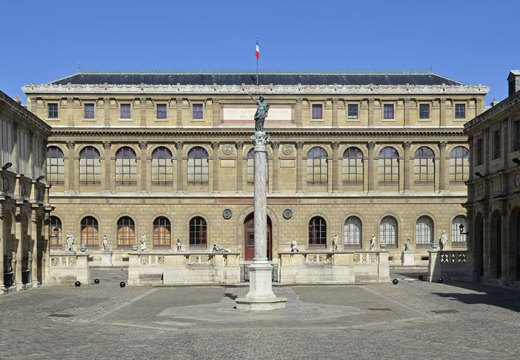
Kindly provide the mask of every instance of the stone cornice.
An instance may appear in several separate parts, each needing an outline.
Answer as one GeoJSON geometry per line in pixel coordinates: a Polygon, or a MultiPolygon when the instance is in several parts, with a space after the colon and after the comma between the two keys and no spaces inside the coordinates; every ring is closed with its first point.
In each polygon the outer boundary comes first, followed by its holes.
{"type": "Polygon", "coordinates": [[[506,111],[511,107],[515,105],[520,103],[520,92],[517,92],[502,101],[476,117],[464,125],[465,130],[468,131],[478,126],[482,123],[492,118],[499,116],[502,112],[506,111]]]}
{"type": "Polygon", "coordinates": [[[45,134],[45,136],[49,136],[51,133],[51,126],[46,123],[24,107],[8,96],[0,91],[0,107],[4,107],[16,114],[17,114],[17,119],[25,119],[29,123],[31,127],[36,128],[45,134]]]}
{"type": "Polygon", "coordinates": [[[447,95],[486,95],[489,91],[489,87],[482,85],[365,85],[340,85],[336,84],[324,85],[219,85],[144,85],[80,84],[55,85],[51,84],[31,84],[23,87],[23,91],[29,96],[40,95],[96,95],[100,96],[113,95],[141,95],[145,94],[156,95],[208,95],[215,96],[215,94],[246,95],[250,93],[280,95],[328,95],[336,97],[343,95],[405,95],[409,96],[416,95],[434,95],[438,96],[447,95]]]}

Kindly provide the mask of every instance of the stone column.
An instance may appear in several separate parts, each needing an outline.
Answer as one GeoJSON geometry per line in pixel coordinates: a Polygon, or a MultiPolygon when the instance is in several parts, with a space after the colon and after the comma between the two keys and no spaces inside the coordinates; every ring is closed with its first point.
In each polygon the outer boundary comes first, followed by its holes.
{"type": "Polygon", "coordinates": [[[183,146],[183,142],[178,140],[175,144],[177,151],[177,192],[182,193],[184,192],[183,171],[183,163],[184,157],[183,146]]]}
{"type": "Polygon", "coordinates": [[[254,175],[254,238],[255,250],[253,262],[249,267],[250,281],[250,288],[248,293],[245,297],[236,299],[236,306],[238,310],[273,310],[285,308],[286,299],[282,298],[277,298],[272,291],[272,268],[267,259],[267,158],[266,145],[270,137],[263,132],[257,131],[252,138],[254,145],[255,158],[254,175]]]}
{"type": "Polygon", "coordinates": [[[299,141],[301,142],[296,142],[297,155],[296,162],[296,192],[299,193],[303,192],[303,170],[304,166],[303,161],[303,150],[304,142],[299,141]]]}
{"type": "Polygon", "coordinates": [[[332,142],[332,193],[336,193],[338,192],[339,182],[339,176],[338,172],[339,166],[339,155],[338,157],[339,149],[339,142],[332,142]]]}
{"type": "Polygon", "coordinates": [[[410,186],[411,181],[410,166],[410,152],[411,142],[406,140],[403,144],[404,152],[404,164],[403,168],[404,176],[404,191],[405,193],[410,191],[411,187],[410,186]]]}
{"type": "Polygon", "coordinates": [[[219,142],[215,141],[211,143],[211,144],[213,152],[213,174],[212,179],[213,189],[213,193],[218,193],[219,191],[219,170],[220,166],[219,161],[219,146],[220,148],[219,142]]]}
{"type": "Polygon", "coordinates": [[[14,267],[15,285],[16,289],[19,290],[23,288],[22,275],[22,243],[24,239],[24,235],[22,231],[22,216],[21,208],[16,207],[15,224],[15,232],[16,250],[16,254],[13,260],[15,261],[14,267]]]}
{"type": "Polygon", "coordinates": [[[29,259],[30,263],[31,263],[30,272],[31,277],[30,281],[32,287],[36,287],[38,284],[38,238],[39,238],[37,230],[38,230],[38,224],[37,207],[32,209],[30,228],[32,245],[31,254],[31,259],[29,259]]]}
{"type": "Polygon", "coordinates": [[[280,189],[280,184],[279,178],[280,178],[279,174],[280,170],[279,149],[280,143],[278,142],[272,142],[271,145],[273,153],[272,170],[271,169],[272,177],[272,189],[273,193],[279,193],[280,189]]]}
{"type": "Polygon", "coordinates": [[[111,175],[112,164],[111,157],[111,142],[107,141],[105,141],[104,143],[103,141],[104,154],[104,158],[105,174],[104,178],[105,182],[105,191],[108,192],[112,191],[113,187],[112,185],[113,181],[113,177],[111,175]]]}
{"type": "Polygon", "coordinates": [[[74,160],[74,153],[75,143],[72,141],[67,141],[66,146],[68,150],[68,182],[68,190],[72,192],[75,191],[75,175],[74,171],[75,167],[74,160]]]}
{"type": "Polygon", "coordinates": [[[377,170],[375,162],[375,153],[374,155],[375,147],[375,142],[370,142],[367,144],[368,152],[368,167],[367,165],[368,171],[368,192],[372,192],[376,190],[376,170],[377,170]]]}
{"type": "Polygon", "coordinates": [[[244,143],[242,141],[238,141],[235,145],[236,146],[237,154],[237,170],[236,168],[237,173],[236,188],[236,193],[242,193],[243,191],[243,147],[244,143]]]}
{"type": "Polygon", "coordinates": [[[147,179],[149,171],[149,168],[147,158],[147,142],[145,141],[140,141],[139,143],[139,147],[141,152],[140,167],[141,168],[140,175],[140,190],[141,192],[145,192],[148,190],[147,185],[147,179]]]}
{"type": "Polygon", "coordinates": [[[4,257],[6,240],[7,240],[4,236],[4,218],[5,220],[4,213],[3,205],[4,204],[0,203],[0,256],[0,274],[1,272],[0,281],[0,294],[2,294],[6,290],[5,288],[3,272],[4,272],[4,257]]]}
{"type": "Polygon", "coordinates": [[[439,144],[439,192],[443,192],[447,190],[446,185],[446,148],[447,142],[442,140],[439,144]]]}
{"type": "Polygon", "coordinates": [[[42,283],[45,284],[48,282],[50,269],[49,257],[50,253],[50,220],[49,222],[50,213],[53,208],[46,205],[45,210],[45,220],[44,225],[42,228],[43,233],[42,235],[44,239],[43,243],[42,256],[42,283]]]}

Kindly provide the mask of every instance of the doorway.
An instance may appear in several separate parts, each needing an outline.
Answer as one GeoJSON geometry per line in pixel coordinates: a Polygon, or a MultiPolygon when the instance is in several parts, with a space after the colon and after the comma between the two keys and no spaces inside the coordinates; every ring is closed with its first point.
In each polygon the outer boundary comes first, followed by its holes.
{"type": "MultiPolygon", "coordinates": [[[[254,243],[254,213],[250,213],[244,221],[244,260],[248,261],[252,261],[254,257],[254,252],[255,248],[254,243]]],[[[267,217],[267,256],[268,260],[272,260],[272,224],[268,215],[267,217]]]]}

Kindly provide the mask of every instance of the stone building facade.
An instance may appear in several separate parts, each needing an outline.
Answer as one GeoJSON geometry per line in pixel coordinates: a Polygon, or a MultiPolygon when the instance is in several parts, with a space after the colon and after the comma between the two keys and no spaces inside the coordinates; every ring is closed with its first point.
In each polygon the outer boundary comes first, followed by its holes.
{"type": "Polygon", "coordinates": [[[36,286],[46,282],[48,273],[48,263],[49,245],[46,228],[52,207],[49,202],[49,187],[44,179],[47,139],[51,133],[51,127],[41,120],[15,100],[0,91],[0,178],[2,186],[0,194],[0,268],[4,272],[0,280],[0,294],[11,287],[19,289],[25,286],[36,286]]]}
{"type": "Polygon", "coordinates": [[[403,244],[410,238],[418,261],[427,260],[428,252],[444,230],[449,234],[448,248],[466,248],[465,236],[456,231],[461,223],[466,224],[466,211],[461,205],[467,198],[468,155],[467,138],[463,131],[464,123],[484,111],[484,98],[489,88],[479,85],[468,85],[431,73],[356,74],[352,73],[261,73],[258,86],[255,77],[244,73],[80,73],[46,84],[24,86],[29,109],[53,127],[53,133],[48,146],[47,177],[53,185],[51,197],[56,209],[51,220],[51,247],[61,249],[65,246],[62,234],[70,232],[89,248],[94,264],[98,264],[103,253],[102,240],[106,234],[114,265],[124,265],[129,250],[139,244],[144,235],[149,250],[177,249],[178,239],[185,251],[211,250],[214,243],[240,253],[242,262],[252,259],[254,253],[252,136],[256,105],[249,94],[264,96],[271,107],[264,127],[272,138],[268,150],[268,258],[276,262],[276,252],[290,249],[290,241],[297,241],[299,249],[330,248],[333,235],[339,235],[340,250],[369,249],[372,233],[377,239],[377,247],[386,247],[391,262],[400,263],[403,244]]]}
{"type": "Polygon", "coordinates": [[[468,245],[473,257],[475,272],[483,281],[497,284],[520,285],[520,125],[520,71],[512,71],[509,75],[509,96],[465,125],[469,137],[470,151],[470,177],[468,183],[468,200],[467,205],[469,225],[463,232],[467,232],[470,240],[468,245]]]}

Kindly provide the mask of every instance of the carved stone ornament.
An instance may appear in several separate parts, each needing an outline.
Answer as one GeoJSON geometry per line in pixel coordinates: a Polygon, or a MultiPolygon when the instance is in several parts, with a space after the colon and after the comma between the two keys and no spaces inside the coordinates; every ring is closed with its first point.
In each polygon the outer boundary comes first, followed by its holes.
{"type": "Polygon", "coordinates": [[[146,150],[148,145],[146,141],[140,141],[139,144],[139,148],[143,150],[146,150]]]}
{"type": "Polygon", "coordinates": [[[282,153],[287,156],[292,154],[293,150],[293,146],[289,144],[285,144],[282,148],[282,153]]]}
{"type": "Polygon", "coordinates": [[[284,219],[288,220],[292,218],[293,214],[292,210],[290,209],[285,209],[282,214],[284,219]]]}
{"type": "Polygon", "coordinates": [[[229,144],[227,144],[223,146],[222,150],[223,154],[227,155],[231,155],[233,151],[233,146],[229,144]]]}
{"type": "Polygon", "coordinates": [[[255,144],[255,151],[265,151],[266,144],[268,143],[270,136],[264,132],[260,131],[256,131],[254,136],[253,134],[251,137],[251,141],[252,139],[254,146],[255,144]]]}
{"type": "Polygon", "coordinates": [[[109,141],[104,141],[103,144],[103,148],[106,149],[110,149],[111,147],[111,142],[109,141]]]}
{"type": "Polygon", "coordinates": [[[232,210],[230,209],[224,209],[223,214],[222,213],[223,218],[227,220],[231,219],[232,215],[232,210]]]}

